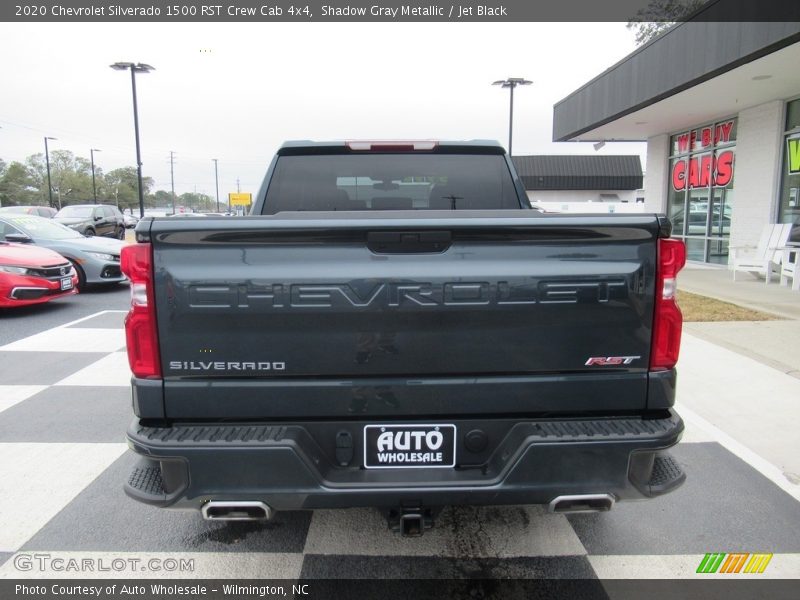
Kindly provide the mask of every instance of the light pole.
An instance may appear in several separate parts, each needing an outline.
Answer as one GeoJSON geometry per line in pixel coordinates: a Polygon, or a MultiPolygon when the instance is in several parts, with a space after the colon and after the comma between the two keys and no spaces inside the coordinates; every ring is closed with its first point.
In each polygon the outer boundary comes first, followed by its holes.
{"type": "Polygon", "coordinates": [[[510,157],[512,153],[513,114],[514,88],[519,85],[525,86],[534,83],[523,78],[508,78],[506,79],[493,82],[492,85],[499,85],[503,88],[508,88],[510,91],[510,104],[509,127],[509,134],[508,153],[510,157]]]}
{"type": "Polygon", "coordinates": [[[118,62],[109,66],[113,69],[121,71],[130,70],[131,74],[135,135],[137,162],[138,188],[140,214],[140,218],[144,218],[144,201],[142,177],[142,167],[140,147],[138,119],[138,112],[135,76],[137,72],[143,73],[147,73],[155,69],[151,66],[143,63],[123,62],[118,62]]]}
{"type": "Polygon", "coordinates": [[[216,212],[220,212],[219,201],[219,197],[218,174],[218,159],[212,159],[215,164],[215,173],[216,195],[216,212]]]}
{"type": "Polygon", "coordinates": [[[170,151],[170,161],[171,183],[171,189],[170,214],[175,214],[176,197],[175,193],[174,182],[174,151],[170,151]]]}
{"type": "Polygon", "coordinates": [[[95,177],[95,169],[94,156],[94,152],[101,152],[101,149],[90,149],[91,162],[92,174],[93,190],[94,204],[97,204],[97,197],[95,177]]]}
{"type": "Polygon", "coordinates": [[[47,176],[49,199],[49,204],[52,208],[53,204],[52,189],[51,179],[51,175],[49,157],[48,140],[57,140],[57,138],[51,137],[44,137],[46,160],[47,176]]]}

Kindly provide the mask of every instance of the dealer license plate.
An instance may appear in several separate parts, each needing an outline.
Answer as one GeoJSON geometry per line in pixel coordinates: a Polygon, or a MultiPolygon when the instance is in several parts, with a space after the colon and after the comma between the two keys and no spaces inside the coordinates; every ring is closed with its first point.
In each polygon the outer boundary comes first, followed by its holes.
{"type": "Polygon", "coordinates": [[[410,424],[408,425],[365,425],[364,430],[364,467],[369,468],[450,468],[455,466],[456,426],[451,424],[440,424],[422,425],[410,424]]]}
{"type": "Polygon", "coordinates": [[[61,290],[67,290],[72,289],[73,285],[72,283],[72,279],[69,277],[64,277],[66,278],[62,278],[60,282],[61,290]]]}

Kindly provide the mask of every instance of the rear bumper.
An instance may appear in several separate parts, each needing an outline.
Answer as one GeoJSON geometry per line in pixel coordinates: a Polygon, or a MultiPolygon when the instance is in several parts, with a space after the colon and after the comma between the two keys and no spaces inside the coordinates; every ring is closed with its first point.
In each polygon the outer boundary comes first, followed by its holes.
{"type": "Polygon", "coordinates": [[[141,457],[124,488],[127,494],[137,500],[162,507],[198,509],[211,500],[262,501],[274,510],[289,510],[365,506],[389,508],[409,504],[428,506],[458,505],[547,504],[560,495],[609,494],[616,500],[638,499],[656,496],[677,488],[685,478],[677,463],[664,451],[679,441],[684,424],[672,410],[660,412],[655,418],[631,417],[614,418],[471,421],[458,420],[457,465],[455,469],[365,469],[361,467],[362,437],[353,434],[353,450],[349,466],[341,466],[342,455],[336,449],[336,431],[362,431],[364,422],[273,424],[190,424],[148,428],[136,419],[127,432],[129,447],[141,457]],[[484,428],[490,442],[484,450],[468,449],[463,438],[476,428],[484,428]]]}

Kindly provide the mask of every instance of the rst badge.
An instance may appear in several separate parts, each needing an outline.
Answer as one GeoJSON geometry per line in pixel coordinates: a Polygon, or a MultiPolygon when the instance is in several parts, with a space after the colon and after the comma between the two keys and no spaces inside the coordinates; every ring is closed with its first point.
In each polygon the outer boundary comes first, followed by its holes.
{"type": "Polygon", "coordinates": [[[610,356],[606,357],[591,357],[586,361],[585,366],[610,366],[629,365],[642,357],[640,356],[610,356]]]}
{"type": "Polygon", "coordinates": [[[368,425],[364,427],[364,467],[369,468],[392,468],[455,467],[455,452],[456,426],[449,424],[439,425],[368,425]]]}

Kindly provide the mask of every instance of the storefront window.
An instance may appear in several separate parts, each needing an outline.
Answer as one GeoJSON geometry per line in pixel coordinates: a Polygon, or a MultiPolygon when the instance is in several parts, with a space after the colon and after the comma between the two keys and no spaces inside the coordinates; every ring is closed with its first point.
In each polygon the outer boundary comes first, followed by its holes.
{"type": "MultiPolygon", "coordinates": [[[[800,224],[800,99],[787,103],[784,143],[783,150],[782,182],[780,194],[780,207],[779,222],[800,224]]],[[[799,227],[795,227],[792,234],[792,241],[800,241],[798,233],[799,227]]]]}
{"type": "Polygon", "coordinates": [[[686,235],[707,237],[708,211],[709,199],[708,194],[708,188],[693,189],[689,191],[689,204],[686,235]]]}
{"type": "MultiPolygon", "coordinates": [[[[686,195],[684,190],[676,190],[674,185],[670,185],[668,199],[668,215],[673,225],[673,234],[677,236],[681,236],[685,235],[685,197],[686,195]]],[[[681,173],[686,171],[686,159],[673,159],[670,163],[670,173],[681,173]],[[682,163],[680,166],[676,163],[682,163]]]]}
{"type": "Polygon", "coordinates": [[[687,259],[694,261],[704,261],[705,251],[705,239],[688,237],[685,239],[687,251],[687,259]]]}
{"type": "Polygon", "coordinates": [[[674,236],[686,238],[690,260],[726,263],[728,254],[728,241],[733,205],[733,181],[735,145],[737,130],[737,119],[729,119],[673,135],[670,141],[671,152],[668,203],[668,216],[672,219],[674,236]]]}

